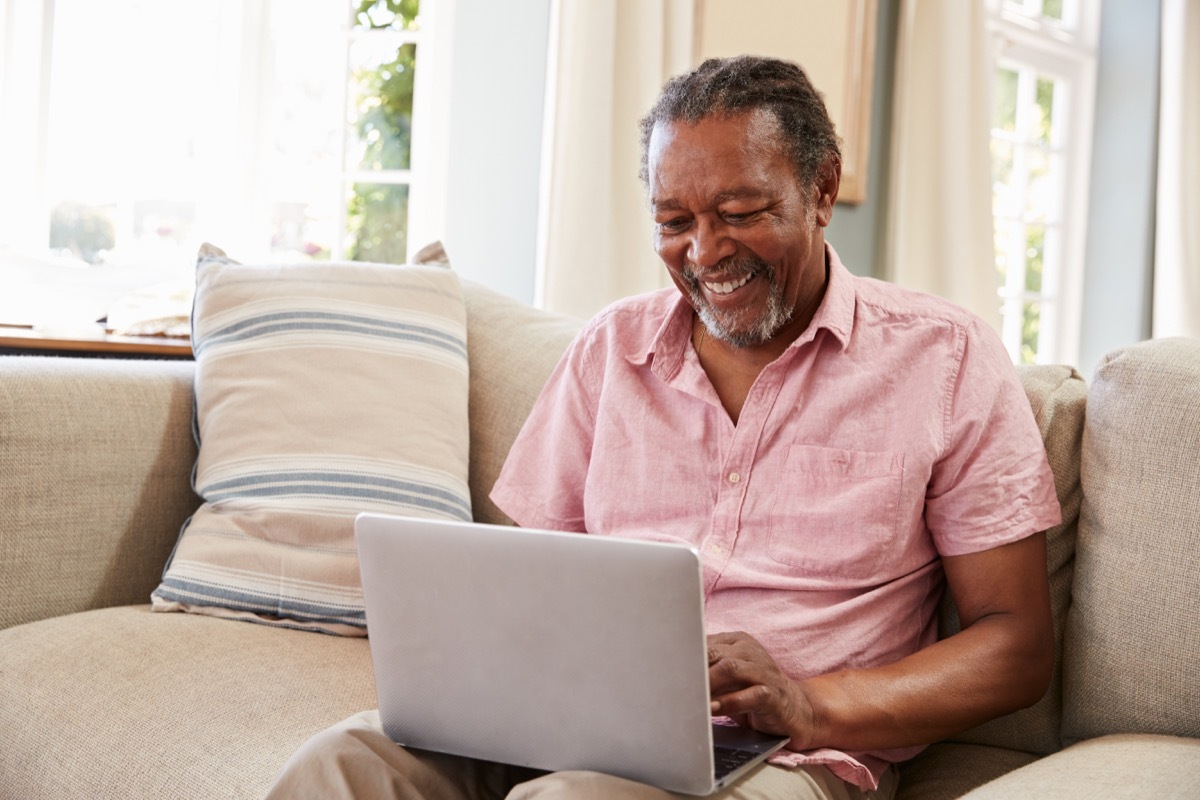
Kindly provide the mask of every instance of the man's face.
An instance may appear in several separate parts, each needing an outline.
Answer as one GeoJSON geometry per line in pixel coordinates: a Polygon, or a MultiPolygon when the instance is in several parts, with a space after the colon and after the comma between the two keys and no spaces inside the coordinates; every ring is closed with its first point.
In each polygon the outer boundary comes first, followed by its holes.
{"type": "Polygon", "coordinates": [[[754,347],[790,333],[793,340],[810,321],[800,318],[822,293],[825,277],[823,226],[828,224],[834,198],[822,193],[820,186],[805,190],[797,182],[794,168],[777,142],[778,126],[772,114],[759,110],[732,117],[710,117],[691,125],[679,122],[656,125],[650,137],[648,160],[650,201],[655,221],[655,247],[677,287],[688,299],[712,335],[738,347],[754,347]]]}

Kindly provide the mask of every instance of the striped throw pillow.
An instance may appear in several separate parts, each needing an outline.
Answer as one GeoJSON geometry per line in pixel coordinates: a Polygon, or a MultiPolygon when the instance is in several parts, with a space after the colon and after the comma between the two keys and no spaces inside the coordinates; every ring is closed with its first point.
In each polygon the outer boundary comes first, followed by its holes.
{"type": "Polygon", "coordinates": [[[362,510],[468,521],[472,517],[468,484],[468,380],[465,309],[457,277],[448,267],[339,263],[244,265],[205,245],[199,259],[191,330],[195,360],[195,430],[200,448],[192,482],[204,503],[186,524],[151,602],[154,610],[193,612],[346,635],[366,634],[352,519],[362,510]]]}

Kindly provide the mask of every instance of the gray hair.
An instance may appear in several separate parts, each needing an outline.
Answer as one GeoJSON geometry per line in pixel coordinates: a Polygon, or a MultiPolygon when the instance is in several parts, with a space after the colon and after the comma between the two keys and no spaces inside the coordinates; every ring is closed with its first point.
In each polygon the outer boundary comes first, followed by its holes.
{"type": "Polygon", "coordinates": [[[726,59],[708,59],[693,71],[676,76],[668,80],[654,106],[641,121],[641,180],[649,183],[648,152],[651,135],[656,124],[675,122],[693,124],[711,116],[734,116],[761,108],[770,112],[778,124],[783,151],[793,164],[798,182],[809,187],[815,180],[821,166],[830,156],[841,157],[840,142],[821,95],[798,65],[777,59],[751,56],[740,56],[726,59]]]}

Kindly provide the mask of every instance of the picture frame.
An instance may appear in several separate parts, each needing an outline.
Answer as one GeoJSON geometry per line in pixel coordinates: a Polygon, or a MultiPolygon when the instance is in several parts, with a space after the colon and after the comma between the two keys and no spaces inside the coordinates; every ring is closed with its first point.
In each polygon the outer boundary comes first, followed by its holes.
{"type": "Polygon", "coordinates": [[[695,0],[694,52],[697,64],[708,58],[748,54],[775,57],[798,63],[822,95],[842,142],[842,176],[838,202],[857,204],[866,201],[870,143],[870,129],[877,22],[877,0],[695,0]]]}

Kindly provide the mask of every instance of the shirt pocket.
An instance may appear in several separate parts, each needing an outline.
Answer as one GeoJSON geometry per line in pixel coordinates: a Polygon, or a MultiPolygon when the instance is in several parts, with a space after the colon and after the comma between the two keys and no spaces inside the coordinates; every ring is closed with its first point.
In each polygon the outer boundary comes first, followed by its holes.
{"type": "Polygon", "coordinates": [[[900,453],[854,451],[795,444],[788,451],[769,522],[768,552],[773,560],[815,578],[828,577],[856,580],[877,578],[884,563],[892,553],[897,533],[905,457],[900,453]]]}

